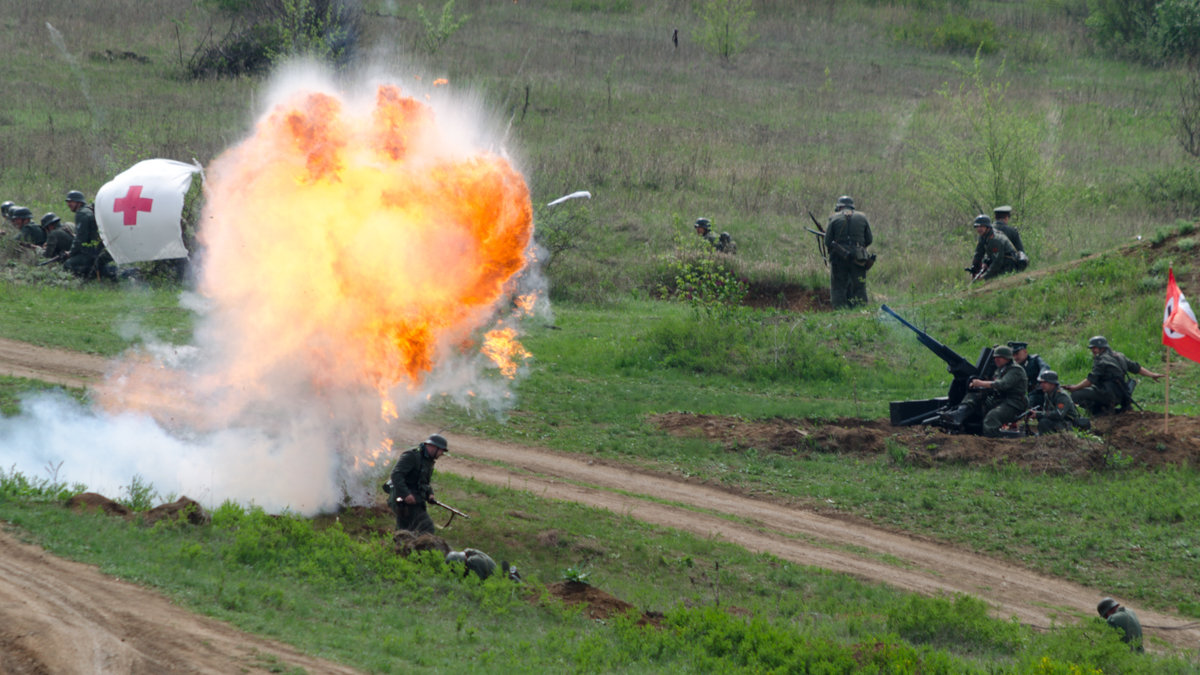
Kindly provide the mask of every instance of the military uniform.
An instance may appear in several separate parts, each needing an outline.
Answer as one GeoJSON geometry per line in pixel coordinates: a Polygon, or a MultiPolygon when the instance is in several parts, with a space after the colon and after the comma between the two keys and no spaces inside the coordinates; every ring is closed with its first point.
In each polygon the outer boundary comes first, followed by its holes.
{"type": "Polygon", "coordinates": [[[1075,404],[1086,409],[1094,415],[1110,414],[1116,408],[1129,405],[1129,395],[1126,386],[1127,373],[1138,373],[1143,368],[1140,364],[1127,358],[1125,355],[1110,348],[1106,348],[1099,353],[1093,356],[1093,367],[1087,378],[1091,386],[1075,391],[1070,394],[1075,404]]]}
{"type": "Polygon", "coordinates": [[[830,253],[831,302],[834,310],[868,303],[865,279],[867,268],[858,262],[857,250],[864,250],[872,244],[873,238],[869,222],[865,215],[852,210],[842,210],[829,217],[825,236],[826,246],[830,253]]]}
{"type": "MultiPolygon", "coordinates": [[[[992,229],[989,236],[979,238],[977,246],[977,252],[982,248],[982,254],[979,258],[981,264],[986,266],[981,278],[990,279],[1005,273],[1016,271],[1017,252],[1011,241],[1003,234],[992,229]]],[[[977,264],[973,261],[972,269],[978,269],[977,264]]]]}
{"type": "Polygon", "coordinates": [[[1067,431],[1071,429],[1075,420],[1080,416],[1069,394],[1060,387],[1056,387],[1051,393],[1045,395],[1041,406],[1042,412],[1038,419],[1038,430],[1039,434],[1067,431]]]}
{"type": "Polygon", "coordinates": [[[43,251],[43,254],[46,259],[51,259],[68,253],[72,246],[73,242],[73,237],[67,232],[60,225],[46,234],[46,240],[43,251]]]}
{"type": "Polygon", "coordinates": [[[1029,390],[1028,394],[1030,407],[1040,407],[1044,399],[1044,395],[1039,386],[1037,381],[1038,377],[1042,372],[1050,369],[1043,359],[1038,354],[1033,354],[1028,356],[1023,364],[1017,364],[1024,368],[1029,384],[1029,390]]]}
{"type": "Polygon", "coordinates": [[[431,534],[435,532],[435,526],[427,511],[426,504],[433,494],[431,483],[435,460],[427,454],[424,443],[402,453],[391,474],[392,491],[390,497],[390,506],[395,514],[398,529],[431,534]],[[415,504],[407,504],[402,501],[410,494],[415,498],[415,504]]]}
{"type": "Polygon", "coordinates": [[[89,205],[81,205],[75,213],[75,222],[76,234],[69,252],[69,256],[65,263],[65,267],[79,278],[90,278],[97,266],[104,248],[95,218],[93,208],[89,205]]]}
{"type": "Polygon", "coordinates": [[[1015,420],[1028,409],[1027,386],[1028,380],[1024,369],[1010,362],[997,371],[991,389],[974,389],[964,398],[963,403],[973,409],[983,407],[986,411],[982,426],[983,436],[997,437],[1002,426],[1015,420]]]}
{"type": "Polygon", "coordinates": [[[1130,645],[1133,650],[1140,652],[1144,651],[1142,631],[1138,618],[1132,610],[1123,607],[1106,617],[1106,622],[1111,626],[1118,629],[1122,632],[1122,641],[1130,645]]]}
{"type": "Polygon", "coordinates": [[[46,233],[40,226],[31,222],[21,227],[18,237],[18,241],[36,246],[41,246],[45,244],[46,240],[46,233]]]}

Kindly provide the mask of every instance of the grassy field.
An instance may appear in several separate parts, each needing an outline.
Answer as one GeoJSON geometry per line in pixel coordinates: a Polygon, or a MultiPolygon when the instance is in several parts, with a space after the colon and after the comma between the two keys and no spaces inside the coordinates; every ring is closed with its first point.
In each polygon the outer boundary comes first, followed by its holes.
{"type": "MultiPolygon", "coordinates": [[[[794,313],[743,308],[705,309],[652,299],[683,251],[694,245],[690,222],[702,214],[739,241],[737,272],[753,281],[821,287],[825,271],[803,223],[849,192],[871,217],[880,259],[870,278],[871,294],[970,359],[985,345],[1023,338],[1071,383],[1087,373],[1086,339],[1097,332],[1153,370],[1164,369],[1159,327],[1168,266],[1194,301],[1200,289],[1192,219],[1200,205],[1156,192],[1170,171],[1196,172],[1173,138],[1173,73],[1109,61],[1092,51],[1073,2],[969,3],[968,15],[993,22],[1005,47],[978,62],[988,81],[1005,83],[1008,115],[1027,124],[1050,171],[1043,200],[1016,218],[1034,261],[1030,273],[971,289],[961,271],[972,251],[971,211],[927,187],[928,152],[963,130],[953,98],[973,53],[947,53],[895,38],[897,27],[945,19],[912,3],[754,2],[756,43],[727,63],[700,50],[694,2],[457,2],[468,19],[435,55],[410,55],[423,30],[408,4],[368,3],[361,62],[383,66],[399,79],[445,77],[495,110],[533,193],[539,228],[569,230],[565,245],[548,266],[555,325],[528,325],[525,345],[535,355],[506,418],[481,418],[449,405],[434,405],[425,419],[454,430],[654,466],[805,501],[833,498],[845,512],[1017,561],[1046,573],[1109,588],[1143,605],[1200,618],[1195,531],[1200,512],[1195,467],[1146,472],[1137,467],[1084,477],[1036,475],[1009,467],[920,467],[831,456],[790,458],[669,436],[647,420],[655,413],[678,411],[757,418],[885,417],[888,401],[942,395],[948,383],[944,367],[902,327],[874,311],[794,313]],[[594,197],[551,210],[539,205],[580,188],[594,197]]],[[[508,525],[501,531],[465,526],[461,536],[496,556],[522,561],[534,588],[585,568],[595,583],[642,608],[667,612],[672,631],[647,633],[618,621],[604,626],[496,584],[461,584],[435,561],[414,568],[378,555],[379,538],[306,523],[273,526],[231,507],[211,529],[143,528],[73,516],[5,480],[0,515],[52,550],[158,587],[196,609],[374,672],[523,669],[542,671],[794,670],[802,653],[836,664],[885,643],[886,664],[919,661],[927,672],[1066,672],[1072,662],[1113,672],[1191,672],[1194,664],[1153,659],[1130,661],[1090,617],[1043,636],[987,617],[981,603],[917,598],[571,506],[446,478],[442,494],[508,525]],[[362,559],[361,565],[320,570],[268,554],[274,537],[324,560],[362,559]],[[413,605],[433,622],[417,635],[372,639],[379,621],[398,626],[413,605]],[[736,633],[749,626],[778,641],[773,652],[736,633]],[[753,620],[708,613],[718,605],[744,608],[753,620]],[[560,544],[536,545],[552,529],[560,544]],[[409,658],[416,641],[436,644],[409,658]],[[503,518],[513,508],[538,519],[503,518]],[[931,631],[904,623],[919,616],[931,631]]],[[[0,69],[5,81],[28,83],[0,112],[0,198],[60,213],[65,189],[94,190],[129,163],[152,156],[208,162],[248,130],[265,83],[253,78],[189,82],[179,69],[211,21],[188,1],[41,3],[0,7],[10,46],[0,69]],[[101,57],[106,51],[142,54],[150,63],[101,57]]],[[[177,303],[178,288],[79,288],[11,254],[0,260],[0,336],[110,356],[144,339],[186,342],[193,317],[177,303]]],[[[1172,361],[1171,411],[1196,415],[1200,368],[1172,361]]],[[[11,416],[28,381],[0,379],[0,406],[11,416]]],[[[1147,381],[1137,393],[1148,409],[1162,412],[1166,390],[1147,381]]]]}

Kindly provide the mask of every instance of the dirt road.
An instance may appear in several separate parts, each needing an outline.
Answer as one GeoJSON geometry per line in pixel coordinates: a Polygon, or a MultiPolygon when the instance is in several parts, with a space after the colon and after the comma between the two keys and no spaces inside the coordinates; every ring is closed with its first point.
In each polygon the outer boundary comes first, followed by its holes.
{"type": "MultiPolygon", "coordinates": [[[[963,592],[976,595],[994,606],[999,616],[1015,616],[1033,626],[1050,626],[1052,617],[1090,616],[1103,590],[1080,586],[933,541],[891,532],[859,522],[824,516],[806,509],[737,494],[680,478],[529,446],[504,444],[484,439],[456,437],[453,453],[438,465],[440,471],[471,477],[481,482],[528,491],[540,497],[574,501],[624,514],[650,523],[719,538],[801,564],[818,566],[926,594],[963,592]]],[[[171,640],[154,639],[154,631],[120,623],[146,614],[144,608],[157,596],[75,564],[63,562],[0,538],[0,649],[46,667],[11,672],[176,672],[151,667],[147,670],[111,667],[107,664],[154,664],[154,655],[178,650],[178,663],[189,663],[192,672],[229,672],[228,665],[246,668],[256,650],[299,665],[302,655],[244,634],[239,640],[236,632],[197,618],[157,598],[162,613],[150,620],[169,629],[171,640]],[[65,609],[71,623],[56,630],[65,609]],[[90,573],[86,585],[71,580],[90,573]]],[[[58,363],[53,370],[32,369],[28,345],[0,340],[0,373],[33,377],[70,386],[85,386],[103,376],[104,360],[89,356],[45,349],[34,363],[58,363]]],[[[1147,636],[1193,651],[1200,643],[1200,628],[1163,630],[1189,621],[1138,607],[1147,636]]],[[[420,437],[428,430],[402,423],[397,437],[420,437]]],[[[329,664],[305,665],[311,672],[348,672],[329,664]]]]}

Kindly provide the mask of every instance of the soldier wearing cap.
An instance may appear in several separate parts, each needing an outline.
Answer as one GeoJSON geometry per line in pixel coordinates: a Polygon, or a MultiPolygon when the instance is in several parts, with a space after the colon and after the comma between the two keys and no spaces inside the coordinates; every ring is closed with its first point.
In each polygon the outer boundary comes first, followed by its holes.
{"type": "Polygon", "coordinates": [[[1077,384],[1064,387],[1071,395],[1075,404],[1087,410],[1094,416],[1126,411],[1132,403],[1132,396],[1128,383],[1128,374],[1139,374],[1157,380],[1164,376],[1149,370],[1119,352],[1112,349],[1104,336],[1098,335],[1089,339],[1088,346],[1093,356],[1093,364],[1088,376],[1077,384]]]}
{"type": "Polygon", "coordinates": [[[1038,377],[1041,372],[1050,368],[1038,354],[1030,355],[1028,351],[1028,346],[1026,342],[1018,341],[1011,341],[1006,344],[1012,349],[1014,362],[1025,369],[1029,385],[1029,402],[1031,407],[1039,407],[1042,403],[1041,390],[1038,385],[1038,377]]]}
{"type": "Polygon", "coordinates": [[[1011,241],[1001,232],[996,231],[990,217],[983,214],[978,214],[972,224],[978,237],[976,251],[970,267],[965,269],[976,279],[990,279],[1016,270],[1018,254],[1011,241]]]}
{"type": "Polygon", "coordinates": [[[867,248],[874,242],[869,222],[865,214],[856,211],[853,199],[847,195],[842,195],[836,202],[834,211],[826,225],[825,242],[830,254],[831,304],[835,310],[865,304],[869,301],[865,281],[866,273],[875,262],[875,255],[867,252],[867,248]]]}
{"type": "Polygon", "coordinates": [[[43,258],[50,259],[65,258],[73,244],[73,237],[63,229],[60,218],[52,212],[48,212],[41,218],[41,227],[47,236],[43,249],[43,258]]]}
{"type": "Polygon", "coordinates": [[[1039,434],[1060,432],[1070,430],[1079,416],[1078,411],[1072,400],[1070,395],[1061,388],[1058,375],[1055,371],[1047,369],[1040,372],[1037,381],[1042,401],[1040,406],[1035,406],[1041,411],[1037,414],[1039,434]]]}
{"type": "Polygon", "coordinates": [[[443,454],[448,452],[447,440],[439,434],[432,434],[428,439],[401,454],[391,474],[390,483],[389,505],[396,516],[397,529],[430,534],[435,533],[435,526],[426,509],[426,504],[434,501],[431,482],[435,462],[443,454]]]}
{"type": "Polygon", "coordinates": [[[1023,271],[1028,267],[1029,259],[1019,232],[1010,222],[1013,210],[1011,206],[1005,205],[994,208],[994,228],[1006,236],[1013,245],[1017,252],[1015,267],[1017,271],[1023,271]]]}
{"type": "Polygon", "coordinates": [[[984,436],[999,437],[1001,427],[1016,420],[1029,408],[1027,395],[1028,380],[1024,369],[1014,364],[1012,349],[1006,345],[994,347],[992,355],[996,370],[994,380],[971,379],[968,385],[970,391],[964,398],[961,404],[943,416],[949,423],[961,426],[973,413],[984,412],[982,431],[984,436]]]}
{"type": "Polygon", "coordinates": [[[1121,631],[1121,640],[1130,645],[1130,650],[1144,653],[1142,629],[1136,614],[1131,610],[1122,606],[1113,599],[1107,597],[1098,602],[1097,613],[1112,627],[1121,631]]]}

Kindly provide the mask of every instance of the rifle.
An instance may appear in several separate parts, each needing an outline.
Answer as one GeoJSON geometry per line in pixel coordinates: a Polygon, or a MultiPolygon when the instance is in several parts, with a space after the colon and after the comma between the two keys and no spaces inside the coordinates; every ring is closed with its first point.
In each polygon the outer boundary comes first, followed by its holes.
{"type": "Polygon", "coordinates": [[[49,265],[66,259],[67,255],[65,252],[54,257],[36,264],[37,268],[38,267],[49,265]]]}
{"type": "Polygon", "coordinates": [[[825,235],[825,231],[811,211],[807,212],[817,229],[815,231],[809,228],[804,228],[809,232],[815,235],[817,239],[819,252],[825,265],[828,266],[829,262],[826,248],[825,235]]]}
{"type": "Polygon", "coordinates": [[[465,519],[470,519],[469,515],[453,507],[438,501],[431,496],[428,500],[429,503],[439,506],[447,510],[451,513],[449,520],[442,526],[444,530],[449,527],[452,522],[455,515],[461,516],[465,519]]]}

